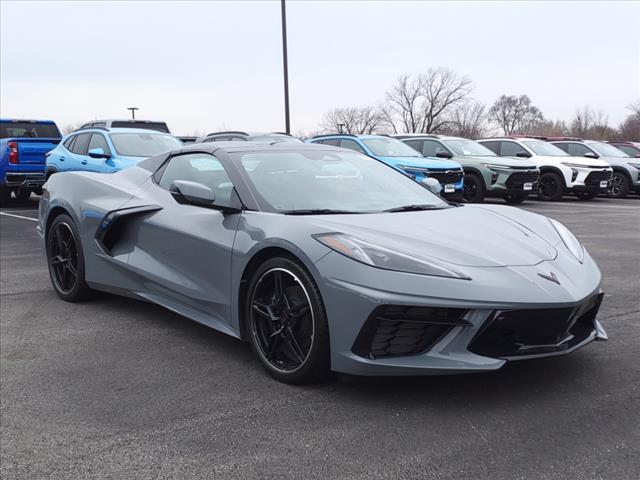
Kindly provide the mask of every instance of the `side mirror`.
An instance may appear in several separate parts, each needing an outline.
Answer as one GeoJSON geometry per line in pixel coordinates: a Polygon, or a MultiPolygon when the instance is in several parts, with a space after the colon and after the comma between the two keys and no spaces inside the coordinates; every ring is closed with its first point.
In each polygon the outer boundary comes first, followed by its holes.
{"type": "Polygon", "coordinates": [[[450,152],[446,151],[440,151],[436,153],[436,157],[439,158],[449,159],[453,157],[453,156],[450,152]]]}
{"type": "Polygon", "coordinates": [[[434,194],[439,195],[442,190],[442,187],[439,181],[434,178],[428,177],[424,179],[423,178],[422,182],[425,187],[434,194]]]}
{"type": "Polygon", "coordinates": [[[533,155],[532,154],[526,151],[521,151],[516,154],[516,157],[523,158],[529,158],[533,155]]]}
{"type": "Polygon", "coordinates": [[[99,148],[93,148],[88,151],[88,155],[92,158],[102,158],[106,159],[110,158],[110,155],[106,154],[102,148],[98,147],[99,148]]]}
{"type": "Polygon", "coordinates": [[[215,194],[213,190],[207,186],[200,183],[182,180],[175,180],[170,187],[170,192],[179,203],[183,203],[206,207],[212,207],[215,200],[215,194]]]}
{"type": "Polygon", "coordinates": [[[589,151],[587,152],[585,152],[583,156],[587,158],[596,159],[600,158],[599,157],[599,155],[593,152],[589,151]]]}

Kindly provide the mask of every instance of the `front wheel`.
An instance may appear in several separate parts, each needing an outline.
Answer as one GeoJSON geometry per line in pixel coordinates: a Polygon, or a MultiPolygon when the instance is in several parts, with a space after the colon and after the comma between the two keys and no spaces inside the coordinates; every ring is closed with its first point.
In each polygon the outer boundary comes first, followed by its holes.
{"type": "Polygon", "coordinates": [[[316,380],[328,375],[330,368],[330,354],[328,324],[326,314],[320,293],[315,283],[307,271],[296,262],[288,258],[278,257],[267,260],[261,265],[252,277],[249,287],[245,315],[247,322],[249,339],[255,353],[262,364],[272,377],[286,383],[305,383],[316,380]]]}
{"type": "Polygon", "coordinates": [[[624,173],[616,171],[614,172],[608,186],[607,191],[607,195],[612,198],[624,198],[628,195],[630,188],[629,181],[627,177],[624,173]]]}
{"type": "Polygon", "coordinates": [[[540,175],[539,186],[539,199],[546,201],[557,201],[562,198],[564,191],[564,186],[562,178],[557,173],[551,172],[547,172],[540,175]]]}
{"type": "Polygon", "coordinates": [[[78,231],[71,217],[65,214],[61,214],[52,221],[46,235],[46,249],[49,273],[52,284],[57,295],[65,301],[74,302],[85,300],[90,296],[90,289],[85,281],[85,273],[84,254],[78,231]]]}
{"type": "Polygon", "coordinates": [[[463,200],[468,203],[480,203],[484,200],[485,194],[485,190],[483,182],[481,178],[477,174],[469,173],[464,175],[463,194],[463,200]]]}

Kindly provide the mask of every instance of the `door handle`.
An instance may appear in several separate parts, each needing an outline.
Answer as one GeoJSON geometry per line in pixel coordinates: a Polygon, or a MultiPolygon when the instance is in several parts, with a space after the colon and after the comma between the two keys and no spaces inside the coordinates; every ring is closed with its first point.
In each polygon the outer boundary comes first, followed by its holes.
{"type": "Polygon", "coordinates": [[[86,165],[87,164],[87,160],[83,160],[80,162],[84,165],[86,165]]]}
{"type": "Polygon", "coordinates": [[[60,161],[64,161],[65,159],[64,155],[63,157],[62,155],[60,158],[60,161]]]}

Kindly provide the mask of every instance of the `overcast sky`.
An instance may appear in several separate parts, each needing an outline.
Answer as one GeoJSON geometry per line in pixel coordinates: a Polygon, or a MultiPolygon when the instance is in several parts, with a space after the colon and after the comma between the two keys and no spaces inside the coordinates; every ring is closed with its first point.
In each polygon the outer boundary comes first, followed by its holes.
{"type": "MultiPolygon", "coordinates": [[[[490,105],[500,94],[528,94],[548,118],[570,119],[577,107],[588,105],[608,113],[611,124],[618,124],[627,114],[626,106],[640,97],[640,2],[453,2],[287,1],[292,132],[315,130],[325,111],[337,107],[377,103],[400,73],[419,73],[430,67],[446,66],[473,79],[475,98],[490,105]]],[[[62,127],[96,118],[128,117],[127,106],[139,106],[139,118],[165,120],[177,135],[220,129],[284,130],[281,56],[280,1],[114,2],[1,2],[0,109],[3,117],[52,118],[62,127]]]]}

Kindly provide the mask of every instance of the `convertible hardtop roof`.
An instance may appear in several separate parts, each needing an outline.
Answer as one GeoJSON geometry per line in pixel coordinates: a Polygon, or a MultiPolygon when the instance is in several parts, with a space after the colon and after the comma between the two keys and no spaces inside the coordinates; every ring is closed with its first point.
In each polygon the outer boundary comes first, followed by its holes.
{"type": "Polygon", "coordinates": [[[180,153],[203,152],[213,154],[220,151],[227,153],[250,152],[293,152],[305,150],[324,151],[330,150],[335,151],[344,152],[344,149],[332,146],[320,144],[302,143],[268,142],[230,142],[196,143],[187,144],[182,148],[160,154],[149,158],[139,163],[138,166],[150,171],[156,171],[164,162],[169,157],[180,153]]]}

